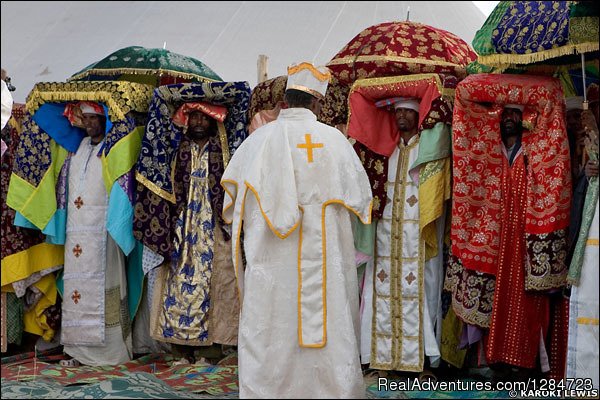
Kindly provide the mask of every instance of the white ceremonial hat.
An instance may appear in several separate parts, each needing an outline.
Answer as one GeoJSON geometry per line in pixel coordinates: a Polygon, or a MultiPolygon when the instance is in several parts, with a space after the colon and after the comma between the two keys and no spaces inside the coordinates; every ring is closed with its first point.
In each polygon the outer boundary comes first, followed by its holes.
{"type": "Polygon", "coordinates": [[[523,106],[525,105],[516,104],[506,104],[505,103],[504,108],[511,108],[520,110],[522,113],[525,107],[523,106]]]}
{"type": "Polygon", "coordinates": [[[574,97],[570,97],[566,98],[566,105],[567,111],[576,110],[583,110],[583,97],[579,96],[572,96],[574,97]]]}
{"type": "Polygon", "coordinates": [[[303,91],[310,94],[319,99],[323,99],[325,95],[331,75],[330,71],[325,67],[316,67],[310,63],[306,62],[303,62],[299,64],[294,64],[288,67],[288,76],[286,90],[293,89],[303,91]]]}

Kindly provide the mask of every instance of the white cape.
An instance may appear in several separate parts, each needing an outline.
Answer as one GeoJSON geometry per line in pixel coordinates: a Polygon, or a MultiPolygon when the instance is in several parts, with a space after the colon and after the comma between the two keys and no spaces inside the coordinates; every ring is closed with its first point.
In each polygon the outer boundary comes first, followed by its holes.
{"type": "Polygon", "coordinates": [[[242,305],[239,336],[239,367],[240,397],[294,397],[298,398],[361,397],[365,395],[359,358],[358,337],[359,332],[357,278],[350,211],[369,224],[372,198],[368,177],[352,147],[340,131],[316,121],[314,114],[307,109],[283,109],[277,120],[258,129],[240,147],[231,160],[221,181],[228,194],[224,206],[224,219],[233,223],[232,250],[242,305]],[[242,266],[241,232],[242,224],[246,268],[242,266]]]}

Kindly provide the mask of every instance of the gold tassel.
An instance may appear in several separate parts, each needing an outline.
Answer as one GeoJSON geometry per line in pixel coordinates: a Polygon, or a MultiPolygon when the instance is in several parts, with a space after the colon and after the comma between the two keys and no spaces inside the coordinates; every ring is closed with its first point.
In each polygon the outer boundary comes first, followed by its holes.
{"type": "Polygon", "coordinates": [[[147,113],[153,90],[153,86],[128,82],[106,82],[88,81],[90,82],[54,83],[38,83],[27,97],[26,104],[27,109],[33,114],[45,103],[50,102],[89,101],[102,102],[107,105],[110,117],[112,121],[124,120],[126,114],[133,110],[147,113]]]}
{"type": "Polygon", "coordinates": [[[435,79],[437,88],[440,94],[443,93],[444,89],[440,78],[438,74],[428,73],[430,74],[417,74],[398,76],[386,77],[370,78],[360,79],[355,81],[349,93],[348,98],[356,90],[361,87],[365,87],[381,85],[387,85],[397,83],[403,83],[419,81],[424,80],[435,79]]]}
{"type": "Polygon", "coordinates": [[[195,74],[172,70],[162,69],[158,70],[152,69],[122,68],[115,68],[113,69],[91,69],[79,74],[73,76],[67,79],[67,82],[77,81],[90,75],[97,75],[106,76],[120,74],[129,74],[150,75],[161,76],[167,73],[167,75],[177,78],[192,80],[198,80],[201,82],[218,82],[218,80],[208,78],[195,74]]]}
{"type": "Polygon", "coordinates": [[[566,55],[592,52],[599,50],[599,42],[585,42],[587,43],[572,44],[537,52],[525,54],[500,54],[480,55],[477,61],[481,64],[487,65],[487,66],[507,68],[512,64],[528,64],[545,61],[554,58],[566,55]]]}

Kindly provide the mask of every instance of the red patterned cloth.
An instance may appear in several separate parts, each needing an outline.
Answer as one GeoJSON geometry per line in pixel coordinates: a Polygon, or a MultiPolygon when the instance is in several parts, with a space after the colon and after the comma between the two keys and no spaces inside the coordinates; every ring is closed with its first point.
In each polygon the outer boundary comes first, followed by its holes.
{"type": "Polygon", "coordinates": [[[347,123],[348,115],[348,110],[347,101],[350,90],[351,83],[342,83],[333,76],[328,86],[323,106],[321,109],[318,119],[320,121],[331,126],[335,126],[347,123]]]}
{"type": "Polygon", "coordinates": [[[566,249],[565,231],[568,227],[571,197],[571,182],[569,152],[565,124],[565,109],[562,90],[559,81],[553,78],[518,75],[480,74],[467,77],[457,86],[453,122],[453,162],[454,182],[453,186],[452,253],[458,257],[466,268],[496,275],[503,255],[500,246],[502,228],[507,223],[502,216],[502,203],[505,193],[502,188],[504,176],[502,167],[504,158],[500,136],[500,120],[504,104],[524,104],[523,122],[526,129],[523,134],[522,142],[527,179],[524,216],[522,221],[525,244],[524,255],[526,276],[524,284],[526,289],[543,290],[564,286],[566,249]]]}
{"type": "Polygon", "coordinates": [[[81,108],[78,103],[71,102],[66,104],[63,114],[69,121],[71,125],[76,127],[85,128],[83,121],[83,116],[81,110],[81,108]]]}
{"type": "Polygon", "coordinates": [[[501,160],[502,188],[502,194],[500,245],[497,263],[496,282],[488,342],[486,350],[486,357],[489,364],[500,362],[526,368],[534,368],[539,350],[540,339],[544,340],[549,324],[549,299],[547,295],[539,292],[525,292],[524,287],[526,277],[523,266],[526,250],[523,222],[526,214],[527,182],[529,177],[526,171],[524,154],[519,154],[510,168],[506,156],[501,160]]]}
{"type": "Polygon", "coordinates": [[[369,178],[373,196],[372,218],[381,220],[387,199],[386,185],[388,174],[388,157],[376,153],[372,151],[367,147],[358,141],[354,141],[353,146],[369,178]]]}
{"type": "Polygon", "coordinates": [[[195,111],[199,111],[220,122],[225,120],[227,113],[227,108],[223,106],[220,106],[204,102],[187,102],[180,106],[173,116],[172,119],[175,124],[186,128],[188,124],[189,113],[195,111]]]}
{"type": "MultiPolygon", "coordinates": [[[[420,102],[419,117],[419,130],[424,129],[424,122],[440,109],[432,110],[432,105],[436,99],[441,99],[443,89],[439,76],[429,74],[420,79],[411,79],[414,77],[380,78],[382,82],[376,81],[372,84],[359,84],[355,86],[349,97],[350,116],[348,126],[347,134],[366,146],[375,153],[388,157],[392,154],[399,141],[399,135],[394,114],[386,108],[379,108],[376,104],[378,100],[390,98],[399,94],[403,97],[418,98],[420,102]]],[[[442,120],[443,116],[437,117],[435,121],[450,123],[451,112],[445,112],[446,120],[442,120]]],[[[360,82],[370,82],[365,80],[360,82]]]]}
{"type": "Polygon", "coordinates": [[[72,126],[83,128],[85,129],[85,126],[83,122],[83,111],[85,108],[86,113],[90,113],[100,115],[105,115],[103,107],[99,103],[95,102],[87,101],[81,101],[68,103],[66,104],[63,114],[69,121],[72,126]]]}
{"type": "Polygon", "coordinates": [[[424,129],[431,129],[436,123],[441,122],[450,125],[452,117],[452,108],[448,101],[442,97],[442,77],[431,74],[423,74],[419,80],[417,76],[380,78],[376,80],[361,80],[357,82],[354,89],[350,95],[349,101],[351,113],[347,132],[349,137],[356,141],[353,145],[368,175],[373,193],[373,199],[372,218],[381,218],[387,199],[386,190],[388,159],[399,142],[399,135],[394,114],[385,108],[378,108],[376,104],[378,100],[398,96],[420,98],[419,127],[419,133],[424,129]]]}
{"type": "Polygon", "coordinates": [[[549,329],[549,343],[547,347],[549,350],[549,362],[550,370],[547,375],[547,378],[557,380],[564,379],[566,375],[566,370],[568,339],[569,311],[569,299],[561,294],[563,293],[557,293],[550,301],[550,313],[551,317],[549,329]]]}
{"type": "MultiPolygon", "coordinates": [[[[333,75],[328,88],[319,120],[333,126],[346,123],[348,116],[347,99],[353,82],[359,79],[433,73],[451,77],[456,81],[466,77],[466,67],[478,57],[469,45],[457,36],[449,32],[416,22],[408,21],[397,21],[378,24],[365,29],[356,36],[327,64],[333,75]]],[[[449,82],[444,82],[444,88],[455,87],[449,82]]]]}
{"type": "Polygon", "coordinates": [[[11,115],[15,120],[20,122],[24,117],[26,112],[26,109],[25,104],[18,103],[14,103],[13,106],[12,114],[11,115]]]}

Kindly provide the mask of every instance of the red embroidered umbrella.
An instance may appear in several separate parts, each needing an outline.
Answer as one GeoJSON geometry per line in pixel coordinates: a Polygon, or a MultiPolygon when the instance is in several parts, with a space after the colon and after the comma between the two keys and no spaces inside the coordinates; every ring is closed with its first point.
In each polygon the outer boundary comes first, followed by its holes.
{"type": "Polygon", "coordinates": [[[350,87],[355,80],[365,78],[431,73],[454,76],[460,80],[467,76],[466,67],[478,57],[470,46],[462,39],[450,32],[417,22],[407,21],[396,21],[377,24],[362,31],[337,53],[327,65],[332,72],[333,78],[326,96],[324,109],[321,116],[323,121],[333,125],[346,122],[346,102],[350,87]]]}
{"type": "Polygon", "coordinates": [[[465,41],[450,32],[412,21],[400,21],[383,23],[372,26],[362,31],[347,44],[327,65],[338,80],[343,83],[351,83],[360,78],[426,73],[436,73],[453,75],[461,79],[466,76],[466,66],[476,59],[477,55],[465,41]]]}
{"type": "MultiPolygon", "coordinates": [[[[248,120],[252,121],[253,117],[259,112],[265,110],[272,110],[276,108],[279,102],[283,101],[287,82],[287,75],[282,75],[257,84],[253,90],[248,111],[248,120]]],[[[349,86],[341,86],[335,77],[332,77],[328,87],[325,99],[325,105],[318,116],[320,121],[335,126],[344,122],[336,121],[336,117],[339,113],[338,110],[343,108],[345,116],[347,97],[348,99],[349,86]]]]}
{"type": "Polygon", "coordinates": [[[277,103],[283,100],[285,90],[287,82],[287,75],[283,75],[258,83],[252,91],[250,103],[248,111],[248,120],[251,121],[255,114],[263,110],[269,110],[274,109],[277,105],[277,103]]]}

